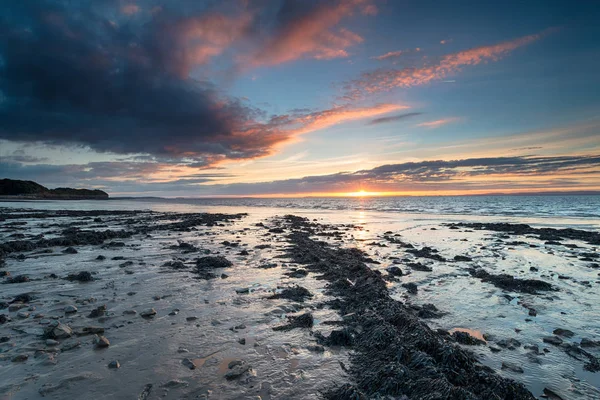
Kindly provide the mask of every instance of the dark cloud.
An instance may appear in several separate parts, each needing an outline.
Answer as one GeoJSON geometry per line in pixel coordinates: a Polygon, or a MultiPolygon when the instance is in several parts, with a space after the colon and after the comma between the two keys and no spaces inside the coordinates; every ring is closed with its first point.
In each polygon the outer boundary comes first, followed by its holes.
{"type": "Polygon", "coordinates": [[[417,116],[423,114],[420,112],[410,112],[412,113],[408,113],[392,116],[386,117],[382,117],[371,120],[368,124],[369,125],[374,125],[383,123],[387,123],[394,122],[406,119],[412,117],[417,116]]]}
{"type": "Polygon", "coordinates": [[[195,16],[182,17],[166,11],[142,21],[119,19],[117,2],[74,2],[41,0],[8,2],[2,6],[3,12],[0,18],[0,138],[15,141],[89,146],[95,151],[121,153],[146,153],[161,157],[190,157],[200,164],[211,164],[223,158],[249,158],[267,154],[273,144],[287,139],[286,135],[274,131],[256,120],[262,112],[223,95],[213,84],[192,79],[187,74],[193,66],[205,63],[210,57],[218,55],[232,40],[246,32],[247,18],[244,13],[230,17],[208,10],[195,16]]]}

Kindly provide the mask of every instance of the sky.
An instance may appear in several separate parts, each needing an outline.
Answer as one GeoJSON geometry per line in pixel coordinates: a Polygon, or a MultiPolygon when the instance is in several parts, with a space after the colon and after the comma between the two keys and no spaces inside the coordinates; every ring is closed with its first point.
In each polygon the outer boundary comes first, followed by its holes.
{"type": "Polygon", "coordinates": [[[407,195],[431,195],[600,190],[600,9],[595,1],[543,1],[273,0],[77,0],[25,0],[0,3],[0,178],[32,180],[51,188],[60,186],[98,188],[116,196],[204,197],[208,196],[407,195]]]}

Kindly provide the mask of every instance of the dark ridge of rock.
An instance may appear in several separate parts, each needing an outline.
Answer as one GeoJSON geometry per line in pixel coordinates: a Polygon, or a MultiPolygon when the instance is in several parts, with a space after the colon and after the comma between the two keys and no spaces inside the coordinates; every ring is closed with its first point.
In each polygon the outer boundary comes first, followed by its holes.
{"type": "Polygon", "coordinates": [[[328,280],[327,294],[338,297],[329,304],[344,317],[344,327],[353,333],[351,364],[346,370],[352,383],[330,388],[322,393],[325,399],[361,399],[386,397],[420,399],[491,399],[534,400],[533,396],[523,385],[502,377],[489,368],[479,364],[475,355],[459,346],[447,335],[443,335],[431,329],[417,317],[416,312],[402,303],[391,298],[384,279],[365,264],[365,255],[360,250],[334,247],[322,242],[311,239],[311,232],[318,228],[305,218],[285,216],[284,220],[291,226],[292,232],[288,237],[291,245],[287,254],[294,262],[305,265],[306,270],[321,274],[322,279],[328,280]]]}
{"type": "Polygon", "coordinates": [[[564,239],[579,240],[596,245],[600,244],[600,232],[592,232],[569,228],[565,229],[543,228],[534,228],[528,225],[524,224],[494,223],[454,223],[449,226],[465,227],[473,229],[483,230],[487,230],[506,233],[516,235],[539,235],[541,240],[557,242],[564,239]]]}
{"type": "Polygon", "coordinates": [[[472,268],[467,271],[474,277],[479,279],[483,282],[488,282],[501,289],[506,290],[524,293],[534,294],[538,294],[539,291],[547,291],[558,290],[548,283],[540,280],[530,279],[521,279],[505,274],[493,275],[481,269],[472,268]]]}
{"type": "Polygon", "coordinates": [[[328,337],[323,336],[320,332],[315,333],[315,337],[316,337],[319,344],[329,346],[338,346],[351,347],[354,339],[354,335],[352,331],[346,328],[339,330],[333,330],[328,337]]]}
{"type": "Polygon", "coordinates": [[[76,274],[69,274],[65,279],[70,281],[89,282],[94,280],[94,279],[91,273],[87,271],[82,271],[76,274]]]}
{"type": "Polygon", "coordinates": [[[309,290],[303,287],[297,285],[292,287],[286,288],[279,293],[274,294],[268,297],[268,299],[287,299],[298,302],[304,302],[305,299],[314,297],[309,290]]]}
{"type": "Polygon", "coordinates": [[[107,199],[110,197],[106,192],[99,190],[64,188],[49,189],[35,182],[30,181],[7,179],[0,179],[0,196],[12,196],[30,199],[107,199]]]}
{"type": "Polygon", "coordinates": [[[271,328],[275,331],[288,331],[297,328],[312,328],[314,321],[313,317],[311,313],[307,313],[297,316],[288,316],[288,324],[280,326],[275,327],[271,328]]]}

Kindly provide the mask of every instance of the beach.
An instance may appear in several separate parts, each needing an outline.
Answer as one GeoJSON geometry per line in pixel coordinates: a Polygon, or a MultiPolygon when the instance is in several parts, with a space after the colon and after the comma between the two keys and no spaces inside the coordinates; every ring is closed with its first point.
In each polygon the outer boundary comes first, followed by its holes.
{"type": "Polygon", "coordinates": [[[291,207],[177,203],[173,202],[69,202],[0,202],[0,247],[2,279],[0,341],[0,399],[56,398],[223,399],[411,398],[587,399],[600,398],[600,314],[598,310],[600,274],[600,221],[596,217],[500,215],[481,213],[392,212],[381,209],[348,209],[291,207]]]}

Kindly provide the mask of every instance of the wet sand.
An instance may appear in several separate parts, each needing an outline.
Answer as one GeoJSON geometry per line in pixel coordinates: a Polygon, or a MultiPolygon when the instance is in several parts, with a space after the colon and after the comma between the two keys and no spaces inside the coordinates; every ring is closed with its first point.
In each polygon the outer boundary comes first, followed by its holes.
{"type": "Polygon", "coordinates": [[[599,309],[600,256],[597,230],[586,229],[564,231],[515,225],[467,224],[459,218],[349,218],[342,214],[307,212],[296,218],[268,210],[214,214],[112,210],[71,212],[6,208],[0,210],[1,295],[0,354],[0,398],[15,399],[55,398],[173,398],[251,399],[374,398],[387,395],[396,398],[534,398],[599,399],[600,314],[599,309]]]}

